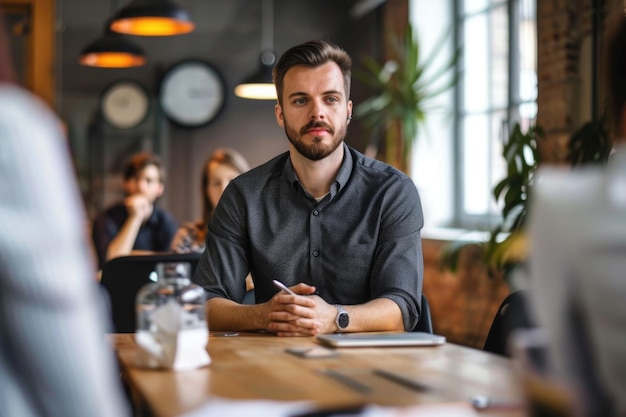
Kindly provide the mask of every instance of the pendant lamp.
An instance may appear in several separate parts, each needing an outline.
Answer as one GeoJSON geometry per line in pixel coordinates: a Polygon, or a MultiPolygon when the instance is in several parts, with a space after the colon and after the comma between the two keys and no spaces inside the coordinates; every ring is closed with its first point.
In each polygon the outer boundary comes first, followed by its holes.
{"type": "Polygon", "coordinates": [[[93,42],[87,45],[82,51],[79,58],[79,63],[86,66],[109,68],[120,68],[135,67],[144,65],[146,61],[145,55],[142,49],[138,46],[119,34],[112,32],[107,24],[102,36],[93,42]]]}
{"type": "Polygon", "coordinates": [[[263,0],[262,21],[262,52],[260,58],[259,70],[235,87],[234,91],[237,96],[248,99],[265,100],[276,100],[277,98],[275,86],[273,82],[272,73],[274,63],[276,59],[273,50],[273,0],[263,0]]]}
{"type": "Polygon", "coordinates": [[[187,11],[179,6],[171,0],[132,0],[128,5],[120,10],[114,17],[110,27],[115,32],[132,35],[147,36],[167,36],[185,34],[191,32],[195,29],[195,25],[191,20],[187,11]]]}

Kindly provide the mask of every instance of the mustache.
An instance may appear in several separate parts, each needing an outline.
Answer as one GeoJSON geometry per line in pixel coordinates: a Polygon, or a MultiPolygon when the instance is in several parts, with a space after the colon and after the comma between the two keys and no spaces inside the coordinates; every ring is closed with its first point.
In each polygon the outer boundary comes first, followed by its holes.
{"type": "Polygon", "coordinates": [[[334,129],[329,125],[323,122],[317,121],[313,121],[311,122],[310,122],[301,129],[300,134],[304,134],[309,130],[313,128],[323,128],[329,131],[330,134],[334,133],[334,129]]]}

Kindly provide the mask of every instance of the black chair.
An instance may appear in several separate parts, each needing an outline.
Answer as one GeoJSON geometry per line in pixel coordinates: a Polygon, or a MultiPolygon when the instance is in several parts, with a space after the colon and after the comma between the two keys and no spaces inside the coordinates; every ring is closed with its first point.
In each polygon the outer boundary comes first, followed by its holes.
{"type": "Polygon", "coordinates": [[[420,332],[433,333],[433,329],[431,316],[428,302],[426,297],[422,292],[421,300],[422,312],[419,320],[416,326],[413,330],[415,332],[420,332]]]}
{"type": "Polygon", "coordinates": [[[511,292],[501,303],[488,333],[483,350],[505,356],[510,356],[507,346],[509,338],[513,331],[517,329],[530,328],[536,327],[529,315],[526,297],[526,292],[522,290],[511,292]]]}
{"type": "Polygon", "coordinates": [[[136,296],[142,286],[156,281],[156,264],[164,262],[188,262],[191,267],[191,275],[195,270],[201,255],[200,253],[179,254],[175,253],[162,253],[164,254],[134,255],[115,258],[105,263],[102,270],[101,279],[101,284],[108,294],[113,325],[115,333],[134,333],[136,329],[136,296]]]}

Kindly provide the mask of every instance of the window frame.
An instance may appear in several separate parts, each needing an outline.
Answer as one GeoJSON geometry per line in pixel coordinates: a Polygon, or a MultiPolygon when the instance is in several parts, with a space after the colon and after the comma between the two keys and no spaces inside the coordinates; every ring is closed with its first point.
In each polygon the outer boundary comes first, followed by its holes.
{"type": "MultiPolygon", "coordinates": [[[[520,82],[522,69],[520,58],[521,19],[520,6],[525,2],[531,4],[532,0],[492,0],[482,9],[465,14],[463,0],[453,0],[455,49],[464,43],[463,35],[466,18],[483,14],[487,15],[496,8],[505,6],[507,10],[508,43],[507,72],[508,81],[507,92],[508,96],[504,107],[489,103],[488,107],[479,113],[488,117],[488,130],[494,124],[493,116],[505,110],[506,118],[500,121],[501,128],[498,137],[490,134],[489,148],[493,147],[493,140],[499,140],[502,146],[508,139],[509,133],[514,125],[521,120],[520,113],[520,107],[525,104],[537,103],[537,95],[532,99],[522,99],[521,94],[520,82]]],[[[466,112],[463,106],[463,95],[465,79],[460,74],[459,81],[454,89],[454,127],[453,150],[454,156],[453,213],[451,227],[478,230],[490,230],[500,223],[502,219],[500,211],[501,203],[497,202],[495,211],[481,214],[469,214],[464,208],[465,197],[468,190],[464,183],[464,134],[463,123],[470,113],[466,112]]],[[[489,189],[492,200],[493,198],[493,186],[503,178],[495,178],[489,189]]],[[[460,60],[457,64],[457,73],[462,74],[464,61],[460,60]]],[[[498,155],[492,154],[488,156],[489,168],[498,155]]],[[[536,34],[536,5],[531,5],[534,9],[534,29],[536,34]]],[[[492,48],[488,45],[488,54],[492,56],[492,48]]],[[[535,75],[537,70],[535,56],[535,75]]],[[[491,24],[487,30],[491,31],[491,24]]]]}

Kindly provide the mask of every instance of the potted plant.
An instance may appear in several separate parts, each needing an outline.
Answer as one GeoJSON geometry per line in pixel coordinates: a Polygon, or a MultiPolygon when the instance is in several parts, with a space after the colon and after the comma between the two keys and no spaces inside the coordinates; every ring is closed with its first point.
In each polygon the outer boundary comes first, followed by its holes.
{"type": "Polygon", "coordinates": [[[419,41],[411,24],[408,24],[404,37],[389,33],[386,38],[389,52],[389,59],[382,64],[371,56],[361,60],[365,69],[355,71],[355,76],[374,91],[374,95],[355,106],[355,116],[362,120],[365,127],[377,134],[383,133],[384,139],[384,157],[387,162],[407,172],[408,157],[419,130],[430,110],[430,100],[448,89],[456,83],[457,77],[453,70],[460,54],[458,48],[439,70],[433,71],[434,60],[440,52],[448,34],[442,38],[429,56],[424,59],[422,55],[419,41]]]}
{"type": "MultiPolygon", "coordinates": [[[[527,258],[527,244],[525,230],[529,201],[532,197],[532,185],[535,173],[541,162],[539,148],[540,144],[544,137],[543,129],[539,126],[532,126],[526,132],[522,132],[520,125],[516,124],[512,130],[508,141],[503,149],[503,156],[507,165],[507,175],[494,187],[493,194],[495,201],[503,200],[501,223],[490,232],[490,239],[486,242],[475,242],[461,241],[453,242],[444,248],[441,258],[441,267],[457,271],[459,252],[469,245],[477,245],[481,247],[484,261],[489,268],[492,276],[500,275],[511,285],[512,271],[527,258]]],[[[568,143],[568,161],[572,167],[593,163],[606,163],[612,148],[606,116],[587,122],[574,132],[568,143]]]]}

